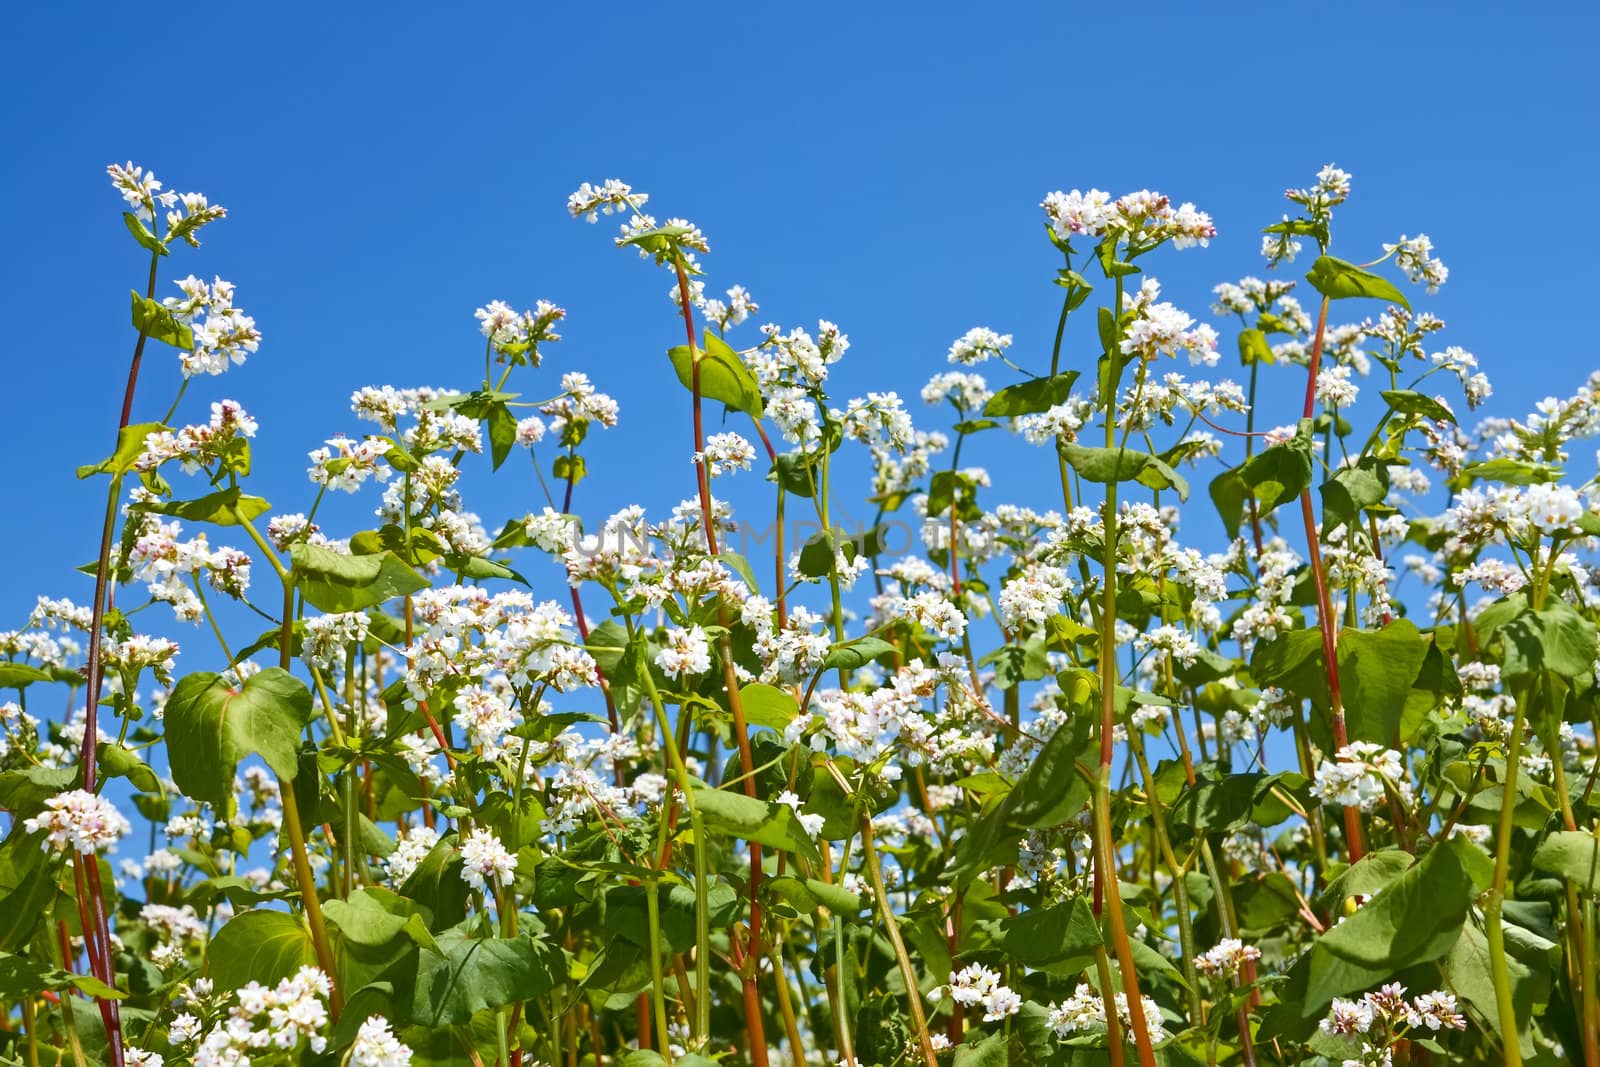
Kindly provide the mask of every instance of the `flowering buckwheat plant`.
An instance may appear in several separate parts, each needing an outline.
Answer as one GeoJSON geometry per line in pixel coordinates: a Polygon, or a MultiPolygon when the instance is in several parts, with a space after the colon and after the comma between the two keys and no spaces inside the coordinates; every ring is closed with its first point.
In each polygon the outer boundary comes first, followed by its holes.
{"type": "Polygon", "coordinates": [[[661,273],[662,360],[652,370],[685,426],[679,506],[595,514],[578,491],[591,476],[589,435],[626,433],[603,366],[567,362],[568,312],[545,298],[461,308],[462,356],[432,385],[377,382],[354,393],[345,435],[296,441],[252,418],[237,368],[277,357],[228,281],[170,270],[226,212],[130,163],[108,169],[149,278],[132,302],[133,372],[109,456],[78,470],[107,490],[93,588],[66,575],[0,643],[0,800],[12,818],[0,854],[5,1063],[144,1065],[824,1065],[1600,1063],[1597,635],[1600,373],[1523,417],[1462,421],[1493,396],[1479,363],[1421,304],[1449,275],[1423,234],[1334,257],[1333,218],[1350,200],[1352,176],[1330,164],[1264,232],[1264,275],[1216,285],[1212,309],[1177,307],[1155,275],[1204,263],[1212,216],[1159,193],[1051,192],[1042,199],[1041,277],[1060,288],[1048,363],[991,324],[925,352],[929,378],[844,397],[829,388],[851,339],[828,319],[743,326],[762,310],[743,285],[710,284],[711,239],[618,179],[582,183],[566,205],[575,219],[616,216],[615,243],[661,273]],[[273,504],[249,490],[253,449],[269,446],[308,457],[303,495],[273,504]],[[1037,499],[1003,500],[970,451],[994,443],[1031,462],[1037,499]],[[474,510],[483,479],[505,467],[526,501],[509,515],[474,510]],[[775,533],[768,554],[746,556],[737,498],[775,533]],[[1285,375],[1304,405],[1257,410],[1262,375],[1285,375]],[[159,421],[134,421],[152,389],[176,392],[159,421]],[[851,530],[842,517],[864,496],[876,519],[851,530]],[[366,522],[331,519],[350,494],[366,522]]]}

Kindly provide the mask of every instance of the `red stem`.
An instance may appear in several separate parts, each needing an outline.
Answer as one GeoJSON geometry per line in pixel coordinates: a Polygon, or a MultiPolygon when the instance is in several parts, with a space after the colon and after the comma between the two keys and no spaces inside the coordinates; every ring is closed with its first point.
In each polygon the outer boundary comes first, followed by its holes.
{"type": "MultiPolygon", "coordinates": [[[[749,840],[750,865],[749,888],[749,965],[744,968],[743,995],[752,1067],[768,1067],[769,1060],[756,977],[762,950],[763,912],[759,896],[762,874],[762,849],[759,843],[749,840]]],[[[704,449],[700,360],[696,356],[698,347],[691,308],[689,282],[681,261],[675,260],[681,314],[690,351],[694,446],[696,458],[703,458],[704,449]]],[[[740,755],[744,793],[756,797],[753,756],[728,639],[724,637],[720,642],[726,688],[740,755]]],[[[708,551],[713,557],[718,554],[714,527],[708,464],[696,462],[697,480],[703,525],[708,551]]],[[[719,600],[718,611],[720,620],[726,626],[726,612],[719,600]]]]}
{"type": "MultiPolygon", "coordinates": [[[[1330,721],[1333,746],[1336,753],[1349,743],[1343,710],[1341,684],[1337,658],[1335,620],[1320,551],[1320,535],[1314,512],[1310,489],[1308,485],[1301,495],[1301,507],[1317,601],[1318,620],[1330,695],[1330,721]]],[[[1317,378],[1320,370],[1330,300],[1324,296],[1320,309],[1316,332],[1308,364],[1308,381],[1302,418],[1311,419],[1315,411],[1317,378]]],[[[1347,806],[1342,809],[1350,863],[1358,862],[1364,854],[1362,827],[1357,809],[1347,806]]]]}

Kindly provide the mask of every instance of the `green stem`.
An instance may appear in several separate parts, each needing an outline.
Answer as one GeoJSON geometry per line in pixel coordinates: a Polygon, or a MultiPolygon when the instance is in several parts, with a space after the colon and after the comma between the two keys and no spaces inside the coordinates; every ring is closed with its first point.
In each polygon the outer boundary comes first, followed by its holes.
{"type": "MultiPolygon", "coordinates": [[[[1138,977],[1122,910],[1110,814],[1110,779],[1114,751],[1115,695],[1118,679],[1115,657],[1116,639],[1117,542],[1117,482],[1107,483],[1104,509],[1103,594],[1100,622],[1100,648],[1098,656],[1101,696],[1099,771],[1092,790],[1097,884],[1127,998],[1131,1028],[1141,1067],[1155,1067],[1155,1058],[1142,1003],[1138,977]]],[[[1107,375],[1106,395],[1101,398],[1105,413],[1105,442],[1108,449],[1115,443],[1117,368],[1115,364],[1107,375]]],[[[1122,280],[1117,276],[1113,318],[1114,326],[1105,359],[1120,360],[1122,280]]]]}
{"type": "Polygon", "coordinates": [[[927,1024],[915,971],[904,943],[884,885],[872,831],[870,814],[860,819],[863,856],[884,926],[895,955],[905,987],[911,1020],[926,1067],[937,1067],[937,1054],[933,1047],[927,1024]]]}
{"type": "Polygon", "coordinates": [[[1493,879],[1485,907],[1485,929],[1505,1064],[1509,1067],[1521,1067],[1519,1035],[1512,995],[1508,963],[1505,949],[1502,916],[1511,855],[1518,771],[1527,710],[1526,686],[1517,689],[1514,720],[1510,737],[1496,845],[1493,879]]]}

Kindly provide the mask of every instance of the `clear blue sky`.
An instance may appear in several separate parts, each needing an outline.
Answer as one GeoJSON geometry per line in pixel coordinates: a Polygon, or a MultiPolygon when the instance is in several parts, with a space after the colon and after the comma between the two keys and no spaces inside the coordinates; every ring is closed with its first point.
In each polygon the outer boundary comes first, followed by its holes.
{"type": "MultiPolygon", "coordinates": [[[[235,397],[261,421],[256,488],[281,510],[305,509],[304,453],[335,432],[359,433],[346,397],[365,383],[472,385],[482,363],[472,308],[498,296],[521,307],[546,297],[571,311],[549,373],[582,368],[622,403],[623,427],[598,439],[578,505],[590,515],[633,498],[661,508],[691,493],[686,405],[661,355],[678,338],[661,274],[609,246],[612,228],[569,221],[563,199],[581,180],[619,176],[653,195],[653,211],[695,219],[712,239],[711,284],[750,286],[767,320],[813,327],[819,315],[841,323],[855,345],[836,375],[842,395],[893,387],[912,397],[957,335],[980,323],[1017,335],[1016,357],[1037,368],[1047,356],[1058,298],[1037,202],[1052,188],[1158,189],[1211,211],[1222,233],[1208,252],[1164,253],[1153,269],[1188,310],[1206,314],[1210,284],[1261,271],[1258,229],[1286,208],[1279,195],[1330,160],[1354,172],[1357,193],[1338,230],[1336,250],[1361,260],[1400,232],[1429,232],[1453,277],[1428,307],[1451,323],[1448,340],[1477,352],[1498,388],[1493,411],[1516,414],[1598,365],[1585,314],[1598,278],[1587,236],[1596,176],[1596,18],[1575,4],[1202,5],[840,5],[555,5],[271,4],[152,10],[53,3],[13,7],[0,48],[0,117],[11,162],[0,174],[12,239],[0,264],[7,352],[0,401],[7,475],[0,544],[24,565],[0,572],[0,626],[17,625],[39,592],[88,600],[88,582],[70,570],[93,557],[102,488],[71,473],[107,452],[130,347],[126,290],[139,283],[145,255],[124,235],[104,164],[131,159],[153,168],[173,188],[203,190],[233,214],[170,267],[232,279],[266,340],[246,368],[196,385],[199,398],[235,397]]],[[[156,350],[140,394],[139,418],[158,418],[177,383],[176,358],[156,350]]],[[[476,505],[491,522],[536,503],[521,463],[476,505]]],[[[1029,478],[1009,469],[1000,482],[1011,498],[1029,499],[1029,478]]]]}

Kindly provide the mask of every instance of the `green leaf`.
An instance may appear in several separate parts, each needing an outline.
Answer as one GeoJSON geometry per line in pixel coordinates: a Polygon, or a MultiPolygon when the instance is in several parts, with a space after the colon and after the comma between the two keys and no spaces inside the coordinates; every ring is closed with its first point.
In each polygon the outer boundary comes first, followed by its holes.
{"type": "Polygon", "coordinates": [[[219,811],[228,810],[233,798],[233,779],[238,762],[250,754],[259,754],[283,783],[293,782],[297,773],[301,732],[312,716],[312,698],[306,685],[281,668],[268,668],[248,678],[240,689],[232,689],[217,673],[201,672],[184,677],[173,689],[165,708],[166,737],[174,780],[187,796],[212,803],[219,811]]]}
{"type": "Polygon", "coordinates": [[[794,810],[787,806],[768,802],[731,791],[694,787],[693,792],[694,804],[707,830],[742,840],[757,842],[776,849],[793,852],[816,864],[821,862],[817,846],[806,832],[794,810]]]}
{"type": "Polygon", "coordinates": [[[1086,751],[1090,738],[1091,716],[1079,715],[1072,717],[1052,735],[1013,787],[999,798],[957,843],[953,859],[942,878],[960,885],[999,863],[1016,858],[1016,842],[1027,829],[1060,825],[1078,817],[1089,798],[1089,782],[1079,771],[1078,758],[1086,751]]]}
{"type": "Polygon", "coordinates": [[[349,898],[329,900],[323,903],[324,914],[339,930],[344,939],[357,945],[368,947],[383,947],[404,934],[431,945],[435,942],[427,932],[422,908],[413,902],[390,891],[377,887],[358,888],[349,898]]]}
{"type": "Polygon", "coordinates": [[[822,663],[820,670],[855,670],[894,650],[894,646],[888,642],[874,637],[863,637],[846,643],[834,645],[822,663]]]}
{"type": "Polygon", "coordinates": [[[178,321],[171,311],[158,302],[147,298],[136,291],[132,291],[132,324],[135,330],[148,337],[186,351],[192,351],[194,347],[193,331],[189,326],[178,321]]]}
{"type": "Polygon", "coordinates": [[[1127,449],[1086,447],[1073,444],[1062,444],[1059,449],[1061,455],[1081,477],[1088,481],[1105,484],[1133,481],[1155,490],[1171,488],[1176,490],[1180,500],[1188,500],[1189,487],[1187,481],[1170,466],[1152,454],[1127,449]]]}
{"type": "Polygon", "coordinates": [[[20,690],[36,682],[48,682],[53,680],[52,675],[47,672],[29,664],[5,662],[0,664],[0,688],[14,688],[20,690]]]}
{"type": "Polygon", "coordinates": [[[219,992],[231,991],[254,981],[270,986],[295,973],[300,967],[317,963],[315,948],[309,932],[300,918],[283,912],[263,910],[251,910],[238,915],[221,928],[208,944],[204,972],[214,981],[219,992]]]}
{"type": "Polygon", "coordinates": [[[870,902],[836,884],[825,883],[813,878],[802,879],[787,875],[771,879],[765,883],[768,888],[786,902],[802,912],[813,913],[823,906],[836,914],[848,917],[855,917],[870,902]]]}
{"type": "Polygon", "coordinates": [[[429,582],[390,551],[364,556],[347,556],[313,545],[303,543],[292,546],[291,556],[297,583],[307,601],[322,611],[336,613],[349,612],[380,605],[393,598],[412,594],[428,587],[429,582]]]}
{"type": "Polygon", "coordinates": [[[125,747],[114,742],[100,742],[97,747],[97,758],[103,774],[108,777],[124,777],[137,789],[150,793],[160,793],[162,789],[160,781],[155,772],[134,753],[125,747]]]}
{"type": "Polygon", "coordinates": [[[1086,899],[1079,896],[1070,902],[1029,909],[1001,922],[1001,946],[1009,957],[1027,966],[1035,968],[1091,954],[1103,944],[1100,928],[1086,899]]]}
{"type": "Polygon", "coordinates": [[[753,374],[734,350],[712,332],[703,335],[704,349],[692,351],[686,346],[673,347],[668,354],[684,388],[693,389],[693,367],[698,361],[700,369],[700,392],[703,397],[720,401],[732,409],[757,417],[761,417],[763,406],[759,386],[753,374]]]}
{"type": "Polygon", "coordinates": [[[1534,867],[1557,875],[1576,886],[1579,892],[1591,895],[1600,894],[1600,842],[1590,833],[1563,830],[1552,832],[1537,848],[1533,857],[1534,867]]]}
{"type": "Polygon", "coordinates": [[[1342,468],[1321,486],[1324,534],[1330,534],[1342,526],[1359,524],[1361,512],[1366,508],[1382,503],[1388,494],[1390,482],[1387,462],[1375,456],[1363,457],[1355,466],[1342,468]]]}
{"type": "Polygon", "coordinates": [[[1188,833],[1216,834],[1233,832],[1252,822],[1262,825],[1273,825],[1286,819],[1291,811],[1273,796],[1274,788],[1292,794],[1305,785],[1306,779],[1294,771],[1276,774],[1245,773],[1223,774],[1206,767],[1193,786],[1184,789],[1172,806],[1172,822],[1175,829],[1188,833]]]}
{"type": "Polygon", "coordinates": [[[472,938],[455,928],[438,937],[439,951],[423,950],[419,959],[411,1016],[414,1022],[431,1027],[450,1026],[468,1022],[476,1012],[542,996],[565,978],[565,962],[561,951],[524,935],[514,938],[472,938]]]}
{"type": "Polygon", "coordinates": [[[1378,631],[1366,631],[1348,628],[1339,631],[1337,649],[1348,733],[1351,739],[1390,745],[1399,727],[1405,703],[1426,659],[1429,642],[1409,619],[1398,619],[1378,631]]]}
{"type": "Polygon", "coordinates": [[[776,482],[786,493],[810,499],[814,496],[820,480],[817,468],[821,461],[822,456],[799,451],[779,455],[775,460],[773,469],[768,475],[768,480],[776,482]]]}
{"type": "Polygon", "coordinates": [[[81,466],[77,470],[77,478],[82,479],[98,474],[122,475],[130,471],[145,449],[145,440],[150,434],[167,430],[167,426],[160,423],[139,423],[119,429],[116,447],[112,455],[99,463],[81,466]]]}
{"type": "MultiPolygon", "coordinates": [[[[1444,976],[1448,987],[1460,998],[1475,1009],[1501,1039],[1518,1040],[1517,1033],[1506,1035],[1501,1027],[1493,977],[1493,963],[1485,934],[1476,922],[1469,922],[1443,962],[1444,976]]],[[[1524,1030],[1532,1014],[1535,985],[1530,969],[1509,952],[1505,958],[1512,996],[1513,1015],[1518,1033],[1524,1030]]],[[[1507,934],[1512,929],[1507,923],[1507,934]]]]}
{"type": "Polygon", "coordinates": [[[1231,539],[1237,537],[1241,527],[1249,491],[1237,469],[1230,469],[1222,472],[1209,483],[1208,492],[1231,539]]]}
{"type": "Polygon", "coordinates": [[[1267,448],[1250,458],[1238,470],[1242,486],[1252,492],[1257,502],[1258,514],[1264,516],[1282,504],[1296,498],[1311,484],[1313,463],[1310,420],[1302,420],[1295,436],[1287,441],[1267,448]]]}
{"type": "Polygon", "coordinates": [[[503,401],[497,401],[490,407],[487,417],[488,430],[491,446],[492,470],[498,470],[510,453],[516,442],[517,426],[517,418],[503,401]]]}
{"type": "Polygon", "coordinates": [[[1454,414],[1445,404],[1434,398],[1412,390],[1384,390],[1380,394],[1394,411],[1401,414],[1419,417],[1453,424],[1457,421],[1454,414]]]}
{"type": "MultiPolygon", "coordinates": [[[[1406,701],[1426,661],[1430,641],[1408,619],[1398,619],[1382,630],[1368,631],[1347,628],[1340,631],[1336,645],[1349,738],[1390,745],[1399,726],[1406,701]]],[[[1319,630],[1309,629],[1290,632],[1257,646],[1251,660],[1251,673],[1260,684],[1281,687],[1299,697],[1309,699],[1320,711],[1328,711],[1330,698],[1319,630]]],[[[1325,733],[1328,725],[1319,718],[1313,728],[1325,733]]]]}
{"type": "Polygon", "coordinates": [[[798,716],[798,705],[794,696],[786,690],[761,683],[750,683],[740,688],[740,696],[746,722],[750,725],[768,727],[781,733],[798,716]]]}
{"type": "Polygon", "coordinates": [[[24,874],[13,888],[0,899],[0,950],[14,951],[24,947],[47,914],[60,892],[56,880],[56,864],[43,862],[44,853],[38,840],[29,835],[15,835],[17,841],[35,854],[29,858],[39,861],[24,874]]]}
{"type": "Polygon", "coordinates": [[[1464,920],[1479,889],[1472,873],[1486,861],[1476,846],[1458,837],[1436,845],[1418,862],[1362,908],[1325,932],[1312,948],[1306,1008],[1313,1010],[1340,995],[1388,980],[1401,969],[1443,958],[1459,938],[1464,920]]]}
{"type": "Polygon", "coordinates": [[[141,219],[131,212],[123,212],[122,216],[126,227],[135,240],[144,248],[160,256],[170,255],[168,248],[148,228],[141,219]]]}
{"type": "Polygon", "coordinates": [[[1315,260],[1306,278],[1321,294],[1331,299],[1358,298],[1373,298],[1390,302],[1410,310],[1410,306],[1404,295],[1391,283],[1381,277],[1334,257],[1323,255],[1315,260]]]}
{"type": "Polygon", "coordinates": [[[1460,477],[1463,483],[1468,486],[1479,480],[1519,486],[1554,482],[1560,477],[1559,472],[1548,467],[1524,462],[1505,457],[1498,457],[1493,459],[1467,464],[1462,468],[1460,477]]]}
{"type": "Polygon", "coordinates": [[[956,1046],[953,1063],[955,1067],[1008,1067],[1009,1059],[1007,1036],[1003,1033],[996,1033],[980,1039],[978,1031],[969,1036],[969,1042],[956,1046]]]}
{"type": "Polygon", "coordinates": [[[1552,601],[1540,611],[1529,607],[1493,630],[1493,640],[1501,648],[1503,657],[1502,670],[1508,678],[1546,670],[1571,680],[1589,674],[1595,667],[1596,626],[1563,601],[1552,601]]]}
{"type": "Polygon", "coordinates": [[[136,510],[177,517],[191,522],[204,522],[222,526],[240,525],[246,521],[252,521],[270,510],[270,503],[262,498],[243,494],[239,488],[235,487],[213,493],[195,500],[183,501],[170,501],[136,506],[136,510]]]}
{"type": "Polygon", "coordinates": [[[1010,417],[1043,412],[1065,402],[1078,375],[1075,370],[1047,377],[1037,378],[1001,389],[990,398],[983,410],[984,415],[990,417],[1010,417]]]}
{"type": "Polygon", "coordinates": [[[75,786],[80,780],[79,767],[52,768],[34,766],[0,773],[0,806],[10,812],[14,818],[32,816],[42,811],[47,800],[75,786]]]}
{"type": "Polygon", "coordinates": [[[1397,849],[1386,849],[1369,853],[1331,882],[1318,899],[1318,908],[1327,911],[1334,909],[1347,898],[1358,896],[1374,896],[1410,869],[1413,859],[1412,855],[1397,849]]]}
{"type": "Polygon", "coordinates": [[[1264,332],[1259,329],[1244,329],[1238,337],[1238,348],[1242,363],[1246,365],[1257,364],[1274,364],[1275,357],[1264,332]]]}

